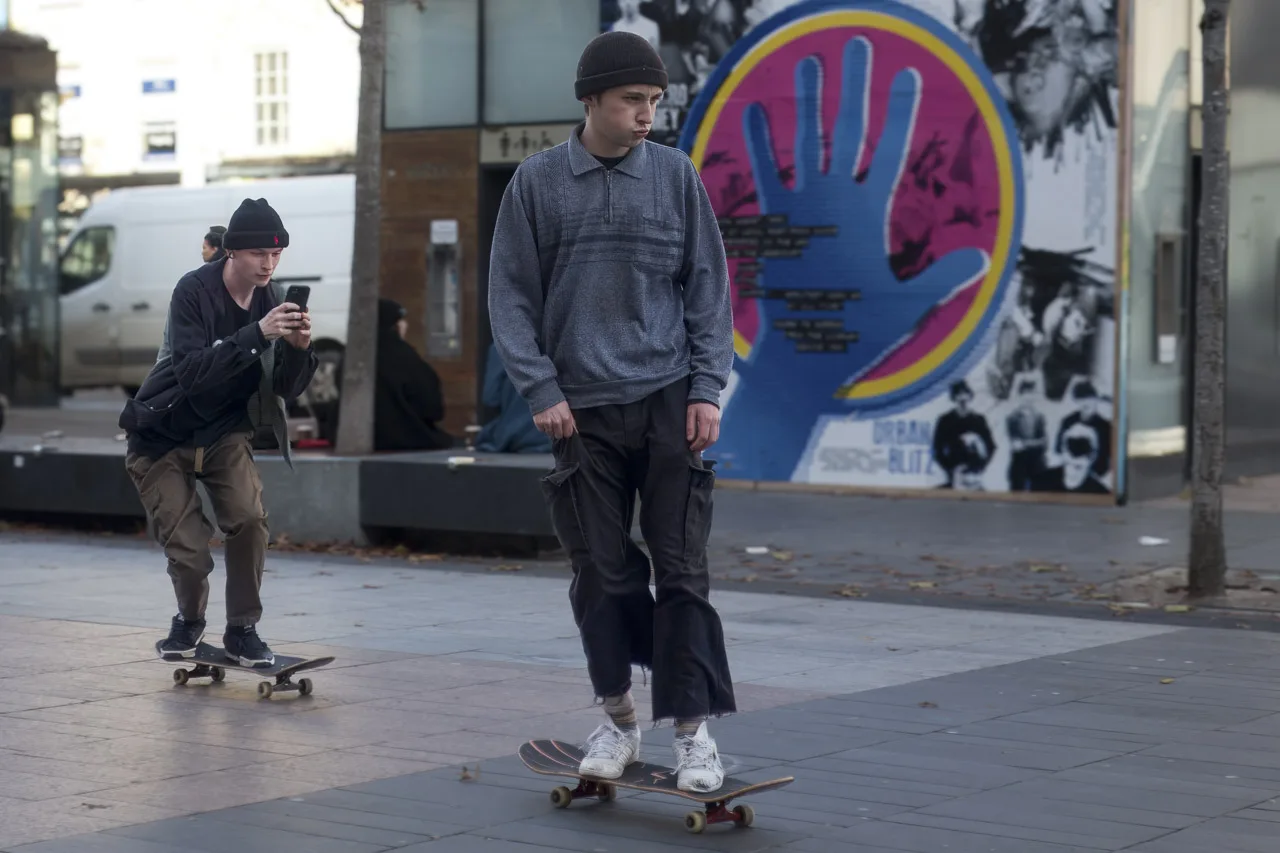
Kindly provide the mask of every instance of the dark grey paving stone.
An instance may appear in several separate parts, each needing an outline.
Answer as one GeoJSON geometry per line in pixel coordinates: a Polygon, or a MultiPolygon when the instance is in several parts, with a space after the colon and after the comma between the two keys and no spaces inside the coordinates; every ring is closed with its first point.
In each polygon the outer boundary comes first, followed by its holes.
{"type": "Polygon", "coordinates": [[[204,851],[208,853],[277,853],[281,850],[303,847],[310,853],[381,853],[386,846],[310,835],[301,838],[295,833],[253,826],[237,825],[197,815],[108,830],[108,834],[164,844],[181,844],[191,851],[204,851]]]}
{"type": "MultiPolygon", "coordinates": [[[[1265,711],[1229,706],[1191,706],[1184,703],[1137,696],[1120,696],[1115,693],[1081,700],[1080,704],[1090,710],[1102,708],[1113,715],[1139,718],[1163,725],[1176,724],[1182,727],[1213,728],[1247,722],[1265,715],[1265,711]]],[[[1076,710],[1074,705],[1062,710],[1076,710]]]]}
{"type": "Polygon", "coordinates": [[[1222,814],[1253,804],[1259,794],[1250,791],[1230,796],[1216,796],[1212,794],[1243,789],[1213,788],[1211,792],[1198,790],[1199,785],[1168,780],[1136,777],[1126,777],[1135,784],[1128,786],[1119,783],[1127,778],[1095,773],[1088,776],[1085,782],[1065,778],[1068,774],[1059,774],[1006,787],[1000,791],[1011,796],[1029,796],[1067,803],[1091,804],[1130,810],[1144,814],[1166,814],[1176,819],[1192,821],[1222,814]]]}
{"type": "Polygon", "coordinates": [[[996,822],[915,813],[896,816],[889,820],[893,823],[951,831],[965,832],[1028,842],[1035,842],[1088,849],[1110,851],[1119,850],[1136,842],[1147,840],[1163,832],[1142,832],[1139,837],[1131,839],[1105,838],[1078,832],[1022,826],[996,822]]]}
{"type": "Polygon", "coordinates": [[[1098,704],[1089,706],[1077,705],[1043,708],[1007,716],[1007,721],[1044,725],[1057,725],[1068,728],[1126,734],[1130,733],[1141,734],[1149,733],[1154,730],[1176,729],[1186,732],[1199,732],[1230,724],[1226,723],[1215,724],[1207,720],[1181,723],[1167,720],[1160,720],[1159,725],[1149,716],[1127,712],[1122,708],[1098,704]]]}
{"type": "MultiPolygon", "coordinates": [[[[916,769],[924,771],[938,771],[952,775],[945,777],[955,782],[966,779],[969,786],[983,789],[1005,785],[1036,777],[1046,771],[1040,769],[996,763],[989,760],[972,760],[943,755],[930,751],[890,749],[894,744],[880,746],[841,753],[828,757],[838,761],[844,760],[860,763],[869,767],[884,766],[916,769]]],[[[918,778],[928,779],[927,775],[918,778]]]]}
{"type": "Polygon", "coordinates": [[[871,720],[888,720],[901,723],[911,723],[929,727],[933,730],[988,718],[996,713],[983,710],[946,710],[942,705],[941,691],[932,691],[933,699],[919,701],[930,701],[940,706],[936,708],[894,704],[874,702],[873,695],[877,691],[869,691],[868,694],[854,694],[857,698],[832,698],[817,700],[807,706],[807,710],[839,715],[851,724],[864,718],[871,720]]]}
{"type": "Polygon", "coordinates": [[[485,826],[488,822],[483,816],[499,814],[511,819],[534,815],[546,808],[546,798],[533,791],[507,788],[479,783],[462,783],[455,776],[452,780],[426,775],[415,775],[376,781],[340,789],[347,792],[393,798],[450,809],[450,813],[460,816],[454,822],[463,823],[479,820],[474,826],[485,826]]]}
{"type": "Polygon", "coordinates": [[[1267,752],[1264,747],[1248,748],[1231,748],[1218,744],[1207,745],[1194,743],[1174,743],[1160,745],[1146,749],[1140,754],[1144,756],[1179,759],[1223,765],[1231,765],[1280,770],[1280,750],[1267,752]]]}
{"type": "MultiPolygon", "coordinates": [[[[834,756],[796,762],[797,773],[810,769],[854,775],[875,780],[884,780],[887,784],[898,785],[907,790],[934,791],[943,790],[952,791],[959,795],[1024,780],[999,771],[992,776],[980,780],[965,766],[953,762],[948,766],[919,766],[919,761],[912,764],[890,764],[863,759],[857,751],[834,756]]],[[[1034,778],[1039,775],[1033,773],[1027,778],[1034,778]]]]}
{"type": "MultiPolygon", "coordinates": [[[[555,830],[592,834],[602,839],[639,839],[649,844],[652,850],[661,850],[670,845],[698,850],[741,851],[765,850],[787,844],[804,837],[799,833],[778,831],[758,809],[755,824],[750,830],[744,830],[728,825],[709,826],[702,835],[689,834],[684,826],[684,816],[690,811],[701,809],[696,804],[668,798],[665,803],[633,799],[620,809],[608,804],[577,811],[572,807],[567,810],[557,810],[538,818],[515,825],[519,828],[534,826],[555,830]]],[[[473,834],[488,835],[508,829],[509,825],[478,831],[473,834]]]]}
{"type": "MultiPolygon", "coordinates": [[[[492,810],[472,809],[461,809],[449,803],[432,803],[398,797],[373,794],[343,789],[333,789],[305,795],[305,802],[322,807],[335,807],[377,815],[414,819],[443,828],[467,831],[487,825],[492,822],[492,810]]],[[[441,835],[446,833],[434,830],[432,834],[441,835]]],[[[531,807],[527,813],[534,813],[531,807]]]]}
{"type": "Polygon", "coordinates": [[[474,827],[404,816],[392,815],[341,807],[328,802],[297,802],[287,799],[254,804],[211,815],[234,814],[238,820],[241,813],[253,813],[307,820],[322,821],[356,827],[366,827],[389,832],[409,834],[425,838],[440,837],[462,833],[474,827]]]}
{"type": "Polygon", "coordinates": [[[939,733],[881,745],[876,748],[887,753],[938,757],[970,762],[1041,770],[1060,770],[1105,760],[1123,753],[1116,751],[1079,748],[992,739],[965,739],[944,733],[939,733]]]}
{"type": "MultiPolygon", "coordinates": [[[[860,799],[916,808],[951,798],[975,793],[975,789],[963,788],[935,783],[879,777],[874,777],[809,766],[802,768],[795,764],[785,769],[796,775],[796,781],[786,789],[800,791],[833,789],[857,792],[860,799]]],[[[827,762],[832,766],[838,766],[840,762],[827,762]]]]}
{"type": "Polygon", "coordinates": [[[1221,817],[1133,848],[1136,853],[1229,853],[1276,853],[1279,835],[1275,825],[1270,823],[1221,817]]]}
{"type": "MultiPolygon", "coordinates": [[[[833,737],[829,735],[803,733],[792,730],[764,730],[746,727],[736,728],[722,727],[715,735],[718,749],[727,756],[769,759],[775,761],[796,761],[840,752],[883,740],[856,732],[844,737],[833,737]]],[[[673,756],[668,753],[667,763],[673,762],[673,756]]]]}
{"type": "MultiPolygon", "coordinates": [[[[1247,809],[1245,810],[1233,813],[1232,817],[1242,819],[1259,820],[1273,823],[1280,824],[1280,811],[1259,809],[1247,809]]],[[[1280,835],[1280,827],[1275,831],[1280,835]]]]}
{"type": "Polygon", "coordinates": [[[826,715],[831,722],[816,721],[817,715],[808,715],[806,722],[791,725],[753,719],[741,720],[719,724],[713,734],[722,752],[735,742],[743,740],[751,741],[770,740],[781,734],[800,732],[807,736],[822,737],[837,745],[839,749],[847,749],[895,740],[907,735],[877,729],[863,728],[831,715],[826,715]]]}
{"type": "MultiPolygon", "coordinates": [[[[939,804],[908,814],[895,816],[892,820],[913,823],[925,818],[942,818],[1057,833],[1074,838],[1095,838],[1117,848],[1152,839],[1195,823],[1198,819],[1175,821],[1172,816],[1155,813],[1144,822],[1138,812],[1076,804],[1076,808],[1055,808],[1053,803],[1032,798],[1010,796],[1001,791],[939,804]]],[[[1040,839],[1057,842],[1065,839],[1045,837],[1040,839]]],[[[1074,839],[1072,843],[1086,843],[1074,839]]]]}
{"type": "Polygon", "coordinates": [[[472,835],[460,835],[399,849],[401,853],[562,853],[560,848],[521,843],[503,839],[490,839],[472,835]]]}
{"type": "MultiPolygon", "coordinates": [[[[1099,848],[1036,841],[899,823],[873,822],[851,828],[842,840],[856,850],[862,850],[864,845],[914,853],[1007,853],[1095,853],[1099,848]]],[[[797,843],[793,848],[811,853],[828,853],[823,840],[814,839],[797,843]]]]}
{"type": "Polygon", "coordinates": [[[14,853],[190,853],[190,847],[179,843],[158,843],[100,833],[94,833],[7,848],[14,853]]]}
{"type": "Polygon", "coordinates": [[[1145,774],[1192,781],[1201,780],[1207,782],[1227,781],[1234,785],[1257,788],[1267,791],[1280,790],[1280,769],[1255,767],[1136,754],[1119,757],[1113,760],[1095,765],[1099,769],[1113,769],[1126,774],[1145,774]]]}
{"type": "MultiPolygon", "coordinates": [[[[878,805],[903,809],[918,808],[950,798],[953,794],[941,795],[894,788],[884,784],[876,784],[873,780],[816,770],[803,770],[787,788],[761,795],[771,799],[784,794],[805,797],[817,796],[827,798],[835,798],[853,803],[878,805]]],[[[764,781],[775,774],[771,773],[758,773],[744,777],[749,781],[764,781]]]]}
{"type": "Polygon", "coordinates": [[[1097,750],[1114,754],[1122,754],[1138,751],[1163,742],[1162,738],[1151,737],[1144,740],[1138,735],[1103,733],[1059,727],[1009,722],[1005,720],[990,720],[970,724],[954,729],[945,730],[955,742],[979,744],[990,743],[1020,744],[1029,747],[1071,747],[1097,750]]]}
{"type": "Polygon", "coordinates": [[[328,818],[302,817],[243,808],[238,808],[204,815],[211,820],[225,822],[243,826],[255,826],[291,833],[299,843],[303,838],[317,837],[359,842],[381,848],[396,848],[433,840],[446,834],[414,833],[336,822],[328,818]]]}

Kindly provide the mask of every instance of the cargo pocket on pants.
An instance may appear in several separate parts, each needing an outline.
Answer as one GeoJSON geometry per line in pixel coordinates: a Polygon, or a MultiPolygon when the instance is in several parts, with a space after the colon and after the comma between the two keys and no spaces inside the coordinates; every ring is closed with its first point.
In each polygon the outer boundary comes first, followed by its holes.
{"type": "Polygon", "coordinates": [[[715,478],[713,471],[709,468],[690,465],[689,491],[685,522],[685,542],[684,557],[686,565],[697,565],[701,563],[708,542],[712,519],[713,493],[715,478]]]}
{"type": "Polygon", "coordinates": [[[584,555],[587,551],[587,544],[579,513],[573,480],[579,469],[579,465],[574,463],[564,468],[558,468],[542,478],[541,483],[543,493],[548,505],[554,530],[562,545],[572,558],[584,555]]]}

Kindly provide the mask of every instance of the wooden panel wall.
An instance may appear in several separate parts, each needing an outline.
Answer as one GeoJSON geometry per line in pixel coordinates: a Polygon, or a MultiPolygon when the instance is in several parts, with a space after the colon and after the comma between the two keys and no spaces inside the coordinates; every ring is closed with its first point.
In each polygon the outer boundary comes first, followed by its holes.
{"type": "Polygon", "coordinates": [[[478,143],[475,129],[392,132],[383,133],[382,235],[381,246],[381,295],[399,301],[408,311],[409,328],[407,339],[426,357],[425,311],[427,302],[426,261],[432,219],[456,219],[459,227],[462,350],[456,358],[428,358],[443,383],[446,412],[445,429],[458,438],[465,436],[465,426],[474,422],[477,409],[476,389],[477,339],[477,283],[478,143]]]}

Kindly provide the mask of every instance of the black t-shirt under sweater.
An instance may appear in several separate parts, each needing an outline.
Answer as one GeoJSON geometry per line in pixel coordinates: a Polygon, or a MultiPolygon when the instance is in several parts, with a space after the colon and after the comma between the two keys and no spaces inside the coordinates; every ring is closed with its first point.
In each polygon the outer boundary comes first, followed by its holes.
{"type": "Polygon", "coordinates": [[[619,157],[605,157],[598,155],[592,155],[607,169],[612,169],[617,167],[622,161],[626,159],[627,154],[619,157]]]}
{"type": "MultiPolygon", "coordinates": [[[[208,418],[196,412],[187,401],[179,403],[171,414],[155,429],[129,435],[128,450],[155,460],[176,447],[207,446],[233,432],[251,432],[253,427],[248,415],[248,401],[257,390],[262,376],[261,362],[256,362],[250,367],[228,379],[226,386],[226,404],[208,418]]],[[[255,288],[249,310],[241,308],[223,287],[221,294],[222,303],[214,324],[217,339],[229,338],[242,328],[261,319],[271,308],[266,288],[255,288]]]]}

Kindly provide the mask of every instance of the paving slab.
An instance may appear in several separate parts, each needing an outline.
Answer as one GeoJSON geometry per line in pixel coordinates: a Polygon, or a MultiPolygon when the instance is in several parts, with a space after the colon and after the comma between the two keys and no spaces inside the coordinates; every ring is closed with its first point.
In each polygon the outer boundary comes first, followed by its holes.
{"type": "MultiPolygon", "coordinates": [[[[272,561],[263,634],[278,648],[336,655],[336,663],[313,674],[316,694],[259,701],[252,677],[176,688],[150,648],[173,606],[156,550],[128,542],[107,547],[74,539],[37,542],[0,533],[0,643],[41,637],[29,658],[0,666],[0,796],[0,852],[47,853],[322,851],[626,851],[651,849],[843,853],[1076,853],[1104,850],[1273,850],[1280,813],[1280,702],[1276,637],[1262,633],[885,604],[855,599],[800,601],[778,594],[718,590],[742,711],[711,724],[730,772],[756,780],[795,775],[791,787],[751,797],[758,823],[750,832],[715,826],[699,837],[685,833],[681,816],[695,806],[670,796],[624,792],[615,803],[577,803],[565,812],[552,809],[546,795],[556,782],[528,772],[513,754],[521,741],[546,734],[579,741],[599,721],[560,578],[484,574],[295,559],[272,561]],[[75,669],[64,673],[66,654],[85,655],[75,669]],[[297,585],[304,599],[283,597],[297,585]]],[[[650,728],[647,685],[637,672],[645,760],[669,763],[672,730],[650,728]]],[[[216,583],[210,613],[223,607],[216,583]]]]}

